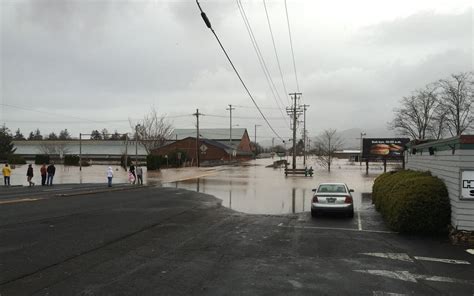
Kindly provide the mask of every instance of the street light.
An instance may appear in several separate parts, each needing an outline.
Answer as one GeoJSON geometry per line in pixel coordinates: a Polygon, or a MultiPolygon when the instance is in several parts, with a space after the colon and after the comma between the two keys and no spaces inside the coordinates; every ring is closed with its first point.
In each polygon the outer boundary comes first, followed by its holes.
{"type": "Polygon", "coordinates": [[[360,167],[362,164],[362,158],[363,150],[362,152],[363,146],[363,137],[367,135],[366,134],[365,132],[361,132],[360,135],[360,156],[359,154],[360,167]]]}

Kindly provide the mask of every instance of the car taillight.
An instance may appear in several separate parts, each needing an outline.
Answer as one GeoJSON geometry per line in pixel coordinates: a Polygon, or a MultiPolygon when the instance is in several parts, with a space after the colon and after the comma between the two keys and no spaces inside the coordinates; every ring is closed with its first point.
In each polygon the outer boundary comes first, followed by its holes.
{"type": "Polygon", "coordinates": [[[317,197],[316,194],[313,198],[312,202],[316,203],[319,202],[317,197]]]}
{"type": "Polygon", "coordinates": [[[345,199],[345,201],[343,202],[348,203],[353,203],[353,200],[351,196],[346,196],[345,199]]]}

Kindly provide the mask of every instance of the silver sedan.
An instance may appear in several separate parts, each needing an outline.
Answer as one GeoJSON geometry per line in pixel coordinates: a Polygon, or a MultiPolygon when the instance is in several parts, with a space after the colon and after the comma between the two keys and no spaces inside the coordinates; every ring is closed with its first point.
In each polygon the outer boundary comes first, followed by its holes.
{"type": "Polygon", "coordinates": [[[321,183],[318,187],[312,190],[314,193],[312,200],[311,209],[311,213],[314,218],[318,213],[325,212],[341,212],[346,213],[351,219],[354,215],[353,198],[351,193],[355,191],[349,188],[345,183],[321,183]]]}

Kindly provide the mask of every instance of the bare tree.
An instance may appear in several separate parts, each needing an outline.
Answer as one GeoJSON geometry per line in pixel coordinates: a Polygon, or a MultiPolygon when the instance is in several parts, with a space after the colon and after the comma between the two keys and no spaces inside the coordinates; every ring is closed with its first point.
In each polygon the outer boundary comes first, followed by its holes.
{"type": "Polygon", "coordinates": [[[147,154],[150,154],[151,151],[159,147],[163,146],[174,130],[171,124],[166,120],[166,116],[158,115],[158,114],[155,108],[151,108],[150,112],[144,115],[143,119],[133,124],[131,120],[129,120],[133,133],[136,138],[138,135],[138,140],[146,150],[147,154]]]}
{"type": "Polygon", "coordinates": [[[317,139],[315,144],[319,151],[317,158],[318,163],[322,166],[327,168],[330,173],[331,165],[335,151],[342,149],[343,142],[341,138],[337,134],[337,130],[333,129],[328,129],[323,132],[317,139]]]}
{"type": "Polygon", "coordinates": [[[472,125],[474,121],[473,111],[474,95],[474,89],[473,72],[464,72],[466,73],[453,74],[447,79],[443,79],[438,82],[440,89],[440,103],[441,111],[445,116],[445,123],[449,133],[453,136],[460,135],[467,130],[472,129],[472,125]]]}
{"type": "Polygon", "coordinates": [[[394,119],[390,122],[388,124],[389,129],[394,129],[401,135],[410,137],[417,140],[425,139],[428,135],[430,131],[433,131],[433,121],[439,104],[436,92],[436,87],[433,85],[429,85],[423,90],[418,90],[408,97],[404,97],[401,101],[401,107],[394,110],[395,115],[394,119]]]}
{"type": "Polygon", "coordinates": [[[61,157],[62,156],[66,154],[70,153],[70,149],[69,145],[66,144],[61,141],[44,141],[40,144],[39,149],[43,154],[48,155],[57,155],[61,157]]]}

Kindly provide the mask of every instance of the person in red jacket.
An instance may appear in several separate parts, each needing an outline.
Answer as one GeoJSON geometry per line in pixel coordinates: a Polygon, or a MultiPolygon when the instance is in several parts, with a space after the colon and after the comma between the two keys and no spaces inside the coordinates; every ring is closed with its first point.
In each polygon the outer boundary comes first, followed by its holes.
{"type": "Polygon", "coordinates": [[[44,186],[45,186],[46,182],[47,171],[46,164],[45,165],[44,163],[40,169],[41,179],[41,185],[44,186]]]}

